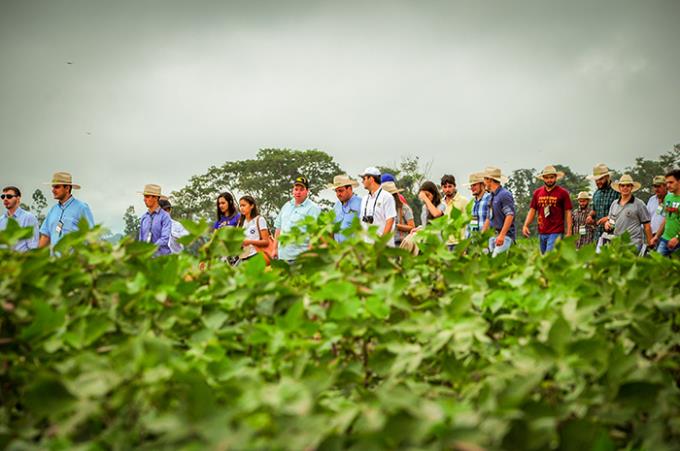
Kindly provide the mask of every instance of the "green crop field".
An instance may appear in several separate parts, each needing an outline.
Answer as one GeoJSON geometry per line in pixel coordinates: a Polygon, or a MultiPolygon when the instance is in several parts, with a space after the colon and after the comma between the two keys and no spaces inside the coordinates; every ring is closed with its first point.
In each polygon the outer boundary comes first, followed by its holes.
{"type": "MultiPolygon", "coordinates": [[[[425,235],[419,256],[352,238],[345,244],[319,245],[333,228],[329,218],[307,226],[316,247],[293,268],[278,262],[266,269],[261,256],[233,268],[218,258],[235,252],[243,235],[241,230],[224,230],[199,248],[196,256],[187,254],[154,259],[151,245],[126,241],[114,246],[99,240],[99,229],[69,235],[58,245],[59,259],[46,250],[19,255],[0,249],[0,448],[15,450],[40,449],[210,449],[355,450],[398,449],[672,450],[680,447],[680,260],[658,257],[638,258],[626,243],[614,243],[599,256],[590,247],[577,252],[571,240],[560,243],[557,250],[541,258],[534,241],[524,241],[496,260],[482,254],[480,242],[466,241],[451,254],[439,244],[438,235],[459,227],[463,218],[436,220],[425,235]],[[199,261],[209,262],[206,271],[199,271],[199,261]]],[[[10,226],[0,241],[9,244],[24,233],[10,226]]],[[[205,225],[193,225],[187,242],[204,232],[205,225]]]]}

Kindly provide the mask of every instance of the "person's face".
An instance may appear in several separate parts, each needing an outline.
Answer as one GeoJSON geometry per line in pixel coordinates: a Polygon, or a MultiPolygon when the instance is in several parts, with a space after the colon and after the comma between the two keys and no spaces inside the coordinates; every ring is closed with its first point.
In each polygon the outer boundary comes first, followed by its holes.
{"type": "Polygon", "coordinates": [[[249,217],[253,207],[249,202],[242,198],[239,202],[239,209],[242,214],[247,217],[249,217]]]}
{"type": "Polygon", "coordinates": [[[672,192],[673,193],[678,194],[678,190],[680,189],[680,184],[678,180],[675,177],[671,176],[667,176],[666,179],[666,187],[668,192],[672,192]]]}
{"type": "Polygon", "coordinates": [[[69,193],[69,191],[66,185],[52,185],[52,189],[51,189],[54,199],[56,199],[60,201],[65,200],[69,193]]]}
{"type": "Polygon", "coordinates": [[[428,191],[423,190],[423,191],[420,192],[425,194],[424,195],[431,201],[433,200],[433,194],[428,191]]]}
{"type": "Polygon", "coordinates": [[[454,195],[456,188],[456,186],[452,184],[448,183],[447,183],[443,185],[442,184],[441,189],[443,193],[446,197],[450,197],[454,195]]]}
{"type": "Polygon", "coordinates": [[[493,184],[493,180],[487,177],[485,177],[483,182],[486,190],[491,192],[493,184]]]}
{"type": "Polygon", "coordinates": [[[588,204],[589,204],[589,200],[587,199],[578,199],[578,201],[579,207],[583,209],[587,208],[588,204]]]}
{"type": "Polygon", "coordinates": [[[657,196],[662,197],[666,195],[667,193],[667,189],[665,184],[657,184],[659,185],[654,185],[654,191],[657,196]]]}
{"type": "Polygon", "coordinates": [[[220,211],[223,215],[227,215],[229,206],[226,199],[222,197],[221,196],[218,200],[218,206],[220,211]]]}
{"type": "Polygon", "coordinates": [[[609,180],[610,180],[609,176],[605,176],[596,180],[596,185],[598,188],[599,189],[603,188],[609,184],[609,180]]]}
{"type": "Polygon", "coordinates": [[[481,182],[479,183],[475,183],[470,185],[470,191],[471,191],[473,195],[478,196],[483,192],[484,188],[484,184],[485,183],[481,182]]]}
{"type": "Polygon", "coordinates": [[[368,176],[363,176],[362,179],[362,183],[364,188],[367,189],[371,186],[371,183],[372,177],[368,176]]]}
{"type": "Polygon", "coordinates": [[[633,185],[631,184],[620,184],[619,187],[620,191],[622,195],[630,195],[632,192],[633,185]]]}
{"type": "Polygon", "coordinates": [[[302,203],[306,199],[308,194],[308,190],[304,185],[296,184],[293,188],[293,196],[297,204],[302,203]]]}
{"type": "Polygon", "coordinates": [[[144,197],[144,202],[146,207],[151,210],[155,210],[158,205],[159,197],[145,194],[144,197]]]}
{"type": "Polygon", "coordinates": [[[557,178],[556,175],[550,174],[552,175],[547,175],[543,176],[543,180],[545,185],[550,188],[554,186],[555,186],[557,178]]]}
{"type": "Polygon", "coordinates": [[[17,206],[20,202],[20,197],[16,196],[16,193],[12,190],[7,190],[2,193],[5,197],[3,200],[3,204],[6,209],[11,210],[17,206]]]}
{"type": "Polygon", "coordinates": [[[353,190],[351,186],[342,186],[344,187],[339,187],[335,189],[336,195],[339,201],[343,203],[348,201],[352,196],[353,194],[353,190]]]}

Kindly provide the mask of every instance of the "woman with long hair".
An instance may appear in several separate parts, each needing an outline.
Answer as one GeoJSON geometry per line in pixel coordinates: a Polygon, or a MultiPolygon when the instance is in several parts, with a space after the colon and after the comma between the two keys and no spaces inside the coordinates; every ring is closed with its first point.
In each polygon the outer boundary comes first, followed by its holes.
{"type": "MultiPolygon", "coordinates": [[[[255,200],[252,196],[246,195],[240,198],[239,202],[239,206],[241,214],[238,224],[239,227],[243,227],[245,236],[242,246],[244,250],[240,257],[242,261],[250,258],[257,254],[258,250],[262,251],[268,247],[270,243],[270,236],[265,218],[260,215],[255,200]]],[[[268,260],[269,255],[264,254],[265,260],[268,260]]]]}
{"type": "Polygon", "coordinates": [[[413,212],[411,208],[406,204],[402,202],[399,194],[402,190],[397,188],[395,183],[391,181],[382,183],[382,188],[394,196],[397,214],[395,236],[395,245],[398,247],[405,238],[415,226],[413,212]]]}
{"type": "Polygon", "coordinates": [[[423,207],[421,215],[421,223],[423,227],[432,220],[443,215],[446,209],[446,203],[442,200],[441,195],[436,185],[431,181],[424,181],[420,187],[418,197],[423,203],[423,207]]]}
{"type": "Polygon", "coordinates": [[[234,227],[238,225],[240,214],[236,206],[234,198],[232,194],[228,192],[224,192],[219,195],[216,201],[216,215],[217,219],[213,227],[215,230],[223,227],[234,227]]]}

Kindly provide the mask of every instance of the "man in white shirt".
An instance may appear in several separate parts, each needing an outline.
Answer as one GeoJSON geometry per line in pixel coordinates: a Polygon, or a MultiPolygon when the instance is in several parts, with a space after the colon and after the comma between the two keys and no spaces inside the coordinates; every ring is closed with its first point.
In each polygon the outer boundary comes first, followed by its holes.
{"type": "MultiPolygon", "coordinates": [[[[171,218],[172,223],[171,226],[171,232],[169,241],[168,246],[172,254],[177,254],[181,252],[184,248],[182,244],[178,242],[179,239],[189,234],[189,233],[184,227],[181,223],[171,218]]],[[[171,204],[167,198],[161,198],[159,201],[159,206],[169,214],[171,214],[172,208],[171,204]]]]}
{"type": "Polygon", "coordinates": [[[653,234],[656,234],[663,222],[663,205],[664,199],[667,193],[667,189],[664,176],[655,176],[652,182],[654,193],[649,199],[647,203],[647,209],[651,218],[651,229],[653,234]]]}
{"type": "MultiPolygon", "coordinates": [[[[395,220],[397,215],[394,197],[389,193],[381,188],[381,173],[376,167],[369,167],[360,175],[364,188],[370,193],[362,201],[360,216],[361,223],[363,228],[367,229],[371,226],[376,226],[378,235],[382,236],[388,233],[391,234],[388,244],[391,248],[395,246],[394,239],[395,220]]],[[[368,238],[367,242],[372,242],[368,238]]]]}

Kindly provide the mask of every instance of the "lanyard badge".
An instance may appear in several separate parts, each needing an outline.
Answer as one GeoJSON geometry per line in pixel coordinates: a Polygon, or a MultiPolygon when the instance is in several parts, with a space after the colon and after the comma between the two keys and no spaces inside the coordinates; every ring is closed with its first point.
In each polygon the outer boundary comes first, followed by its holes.
{"type": "Polygon", "coordinates": [[[544,206],[543,211],[544,217],[546,217],[546,218],[550,216],[550,209],[549,205],[545,205],[547,206],[544,206]]]}
{"type": "Polygon", "coordinates": [[[56,233],[58,233],[60,237],[61,236],[63,229],[64,224],[63,221],[59,220],[57,224],[55,229],[56,233]]]}

